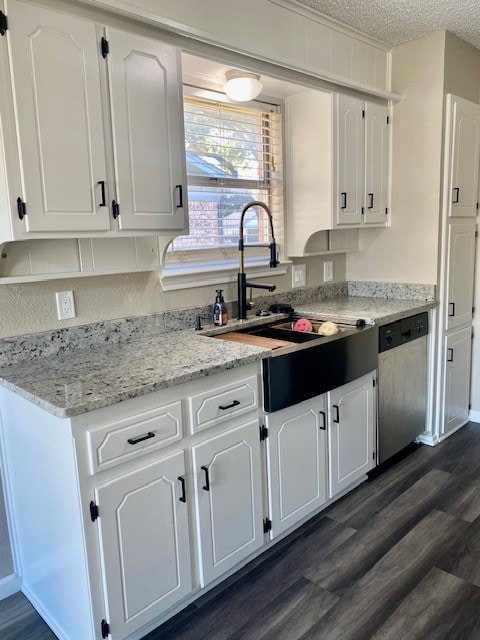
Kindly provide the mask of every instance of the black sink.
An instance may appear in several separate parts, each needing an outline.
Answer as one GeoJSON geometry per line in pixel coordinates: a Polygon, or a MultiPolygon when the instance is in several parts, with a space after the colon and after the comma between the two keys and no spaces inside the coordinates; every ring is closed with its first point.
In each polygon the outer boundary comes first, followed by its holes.
{"type": "Polygon", "coordinates": [[[324,337],[318,334],[295,331],[291,329],[284,328],[280,328],[274,325],[267,325],[269,326],[253,327],[239,331],[239,332],[266,338],[270,338],[274,339],[283,340],[297,344],[302,344],[310,341],[322,339],[324,337]]]}

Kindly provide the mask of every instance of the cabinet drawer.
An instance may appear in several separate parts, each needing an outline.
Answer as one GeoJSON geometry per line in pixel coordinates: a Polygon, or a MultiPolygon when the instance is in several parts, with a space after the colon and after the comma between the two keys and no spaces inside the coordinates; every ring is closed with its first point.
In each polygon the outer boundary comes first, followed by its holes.
{"type": "Polygon", "coordinates": [[[182,419],[181,402],[178,401],[87,431],[87,435],[90,463],[90,473],[92,474],[143,454],[170,444],[181,439],[182,435],[182,419]]]}
{"type": "Polygon", "coordinates": [[[220,386],[215,389],[210,389],[201,393],[188,398],[188,403],[190,415],[192,432],[194,433],[204,430],[231,418],[252,411],[258,407],[258,376],[253,376],[225,385],[220,386]]]}

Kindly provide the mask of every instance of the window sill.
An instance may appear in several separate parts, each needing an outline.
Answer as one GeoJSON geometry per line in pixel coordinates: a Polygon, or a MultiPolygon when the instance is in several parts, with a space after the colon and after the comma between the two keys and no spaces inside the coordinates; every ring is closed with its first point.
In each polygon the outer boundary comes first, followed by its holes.
{"type": "MultiPolygon", "coordinates": [[[[197,264],[189,263],[164,266],[162,271],[161,282],[163,289],[167,291],[236,282],[239,265],[237,260],[226,261],[197,264]]],[[[245,260],[245,268],[248,278],[260,278],[286,275],[291,262],[283,261],[274,269],[270,269],[264,260],[245,260]]]]}

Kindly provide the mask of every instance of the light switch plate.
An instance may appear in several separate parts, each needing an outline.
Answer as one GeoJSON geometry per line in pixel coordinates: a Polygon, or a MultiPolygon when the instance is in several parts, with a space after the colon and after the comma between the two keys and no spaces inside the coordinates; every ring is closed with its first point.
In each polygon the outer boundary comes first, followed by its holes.
{"type": "Polygon", "coordinates": [[[328,282],[333,281],[333,261],[325,261],[324,264],[324,282],[328,282]]]}
{"type": "Polygon", "coordinates": [[[301,287],[306,285],[306,264],[294,264],[292,268],[292,287],[301,287]]]}

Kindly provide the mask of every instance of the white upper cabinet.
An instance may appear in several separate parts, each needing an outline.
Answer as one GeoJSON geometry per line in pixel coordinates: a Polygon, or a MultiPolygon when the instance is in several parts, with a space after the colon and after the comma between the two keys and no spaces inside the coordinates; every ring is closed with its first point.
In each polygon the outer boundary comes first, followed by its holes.
{"type": "Polygon", "coordinates": [[[337,99],[336,122],[337,155],[336,162],[337,187],[336,192],[336,226],[386,226],[389,192],[389,112],[386,104],[363,100],[339,93],[337,99]]]}
{"type": "Polygon", "coordinates": [[[110,237],[139,234],[175,235],[174,231],[186,229],[186,181],[183,126],[183,113],[179,53],[177,49],[150,39],[111,29],[105,30],[93,22],[12,0],[8,4],[9,30],[9,58],[14,107],[10,109],[16,118],[21,177],[10,181],[13,238],[96,236],[110,237]]]}
{"type": "Polygon", "coordinates": [[[18,121],[19,142],[23,168],[25,191],[22,198],[26,204],[25,229],[34,232],[104,230],[110,229],[109,208],[102,202],[102,185],[107,179],[106,156],[101,97],[98,43],[95,27],[93,23],[12,0],[8,5],[8,11],[12,77],[18,121]]]}
{"type": "Polygon", "coordinates": [[[480,142],[480,106],[476,104],[452,95],[448,93],[447,100],[447,113],[450,120],[449,130],[450,134],[449,161],[447,165],[449,173],[449,216],[454,217],[472,217],[476,216],[478,197],[478,185],[480,142]]]}
{"type": "Polygon", "coordinates": [[[384,104],[367,102],[365,108],[366,153],[365,158],[365,187],[364,224],[378,224],[382,225],[386,223],[388,205],[389,151],[389,116],[388,107],[384,104]]]}
{"type": "Polygon", "coordinates": [[[337,190],[336,221],[338,225],[349,224],[358,225],[362,223],[362,209],[364,202],[365,184],[364,186],[365,131],[363,118],[364,104],[363,100],[338,93],[337,98],[337,190]]]}
{"type": "Polygon", "coordinates": [[[177,50],[152,40],[112,29],[107,29],[109,48],[108,63],[115,165],[117,180],[116,202],[119,206],[119,229],[183,229],[185,225],[184,193],[185,173],[180,65],[177,50]]]}

